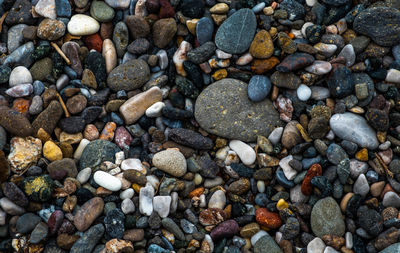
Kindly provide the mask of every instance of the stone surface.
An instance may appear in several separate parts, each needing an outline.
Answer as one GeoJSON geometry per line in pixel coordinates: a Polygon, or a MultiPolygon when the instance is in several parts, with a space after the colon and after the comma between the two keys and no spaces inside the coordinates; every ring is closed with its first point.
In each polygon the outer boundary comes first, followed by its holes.
{"type": "Polygon", "coordinates": [[[104,203],[103,199],[99,197],[95,197],[84,203],[77,212],[74,217],[74,224],[76,228],[80,231],[84,231],[88,229],[92,224],[97,217],[103,212],[104,204],[104,203]]]}
{"type": "Polygon", "coordinates": [[[235,54],[239,54],[245,52],[249,48],[254,36],[257,24],[255,14],[249,9],[241,9],[235,13],[226,20],[224,22],[217,31],[215,39],[216,46],[223,51],[228,53],[235,54]]]}
{"type": "Polygon", "coordinates": [[[154,166],[155,166],[159,169],[172,175],[176,177],[180,177],[184,175],[186,173],[187,167],[185,158],[182,153],[177,150],[173,149],[167,149],[169,150],[162,151],[155,154],[152,161],[154,166]]]}
{"type": "Polygon", "coordinates": [[[247,85],[238,80],[227,78],[210,85],[201,93],[197,99],[195,107],[195,117],[203,129],[211,133],[230,139],[237,139],[245,141],[255,141],[257,135],[261,135],[268,136],[271,131],[277,126],[281,126],[282,122],[279,119],[279,115],[273,107],[272,103],[267,99],[261,102],[254,104],[248,99],[247,92],[247,85]]]}
{"type": "Polygon", "coordinates": [[[336,235],[339,236],[343,236],[345,231],[345,226],[339,206],[333,198],[328,197],[318,201],[314,206],[312,210],[311,217],[311,226],[312,230],[317,236],[321,237],[326,234],[336,235]]]}
{"type": "Polygon", "coordinates": [[[68,31],[70,34],[79,36],[86,35],[90,35],[96,33],[100,28],[100,24],[93,18],[87,15],[79,14],[75,14],[68,23],[67,27],[68,31]]]}
{"type": "Polygon", "coordinates": [[[150,72],[149,67],[146,62],[142,60],[135,59],[127,62],[117,67],[111,71],[107,78],[107,85],[114,91],[124,90],[127,91],[133,90],[139,88],[148,81],[150,76],[150,72]]]}

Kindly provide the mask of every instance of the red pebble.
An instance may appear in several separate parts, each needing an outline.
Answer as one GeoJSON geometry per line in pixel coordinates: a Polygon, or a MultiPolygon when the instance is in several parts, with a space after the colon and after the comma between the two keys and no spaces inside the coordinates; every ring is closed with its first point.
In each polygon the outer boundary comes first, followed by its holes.
{"type": "Polygon", "coordinates": [[[89,50],[94,49],[99,52],[103,51],[102,50],[102,46],[103,42],[100,35],[97,33],[90,35],[84,37],[84,41],[89,50]]]}
{"type": "Polygon", "coordinates": [[[122,126],[121,126],[117,128],[115,132],[114,142],[122,149],[129,149],[129,146],[133,139],[129,132],[122,126]]]}
{"type": "Polygon", "coordinates": [[[304,195],[311,195],[313,189],[311,183],[312,178],[316,176],[321,176],[322,174],[322,167],[318,164],[313,164],[307,172],[307,173],[303,181],[301,186],[301,190],[304,195]]]}

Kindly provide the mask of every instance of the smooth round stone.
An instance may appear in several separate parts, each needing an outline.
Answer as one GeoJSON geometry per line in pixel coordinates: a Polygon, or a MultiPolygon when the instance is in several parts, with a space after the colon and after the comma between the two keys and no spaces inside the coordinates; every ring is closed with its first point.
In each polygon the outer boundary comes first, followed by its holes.
{"type": "Polygon", "coordinates": [[[0,206],[2,210],[8,214],[13,215],[21,215],[25,213],[25,209],[17,205],[6,197],[4,197],[0,199],[0,206]]]}
{"type": "Polygon", "coordinates": [[[31,213],[26,213],[18,218],[16,225],[17,231],[20,233],[27,234],[25,233],[30,233],[41,220],[41,218],[35,214],[31,213]]]}
{"type": "Polygon", "coordinates": [[[376,43],[381,46],[392,46],[397,45],[400,41],[400,24],[396,22],[394,24],[392,20],[396,20],[400,19],[400,11],[396,9],[392,8],[382,7],[377,7],[373,8],[368,8],[358,14],[355,19],[353,24],[353,28],[357,33],[366,35],[372,39],[376,43]]]}
{"type": "Polygon", "coordinates": [[[75,14],[68,23],[67,27],[68,31],[71,35],[75,35],[79,36],[90,35],[95,33],[99,31],[100,27],[100,24],[93,18],[87,15],[79,14],[75,14]]]}
{"type": "Polygon", "coordinates": [[[87,168],[80,170],[77,176],[76,177],[77,180],[82,184],[86,183],[89,179],[91,174],[91,168],[87,168]]]}
{"type": "Polygon", "coordinates": [[[93,169],[100,165],[102,162],[107,161],[115,162],[115,153],[116,153],[121,151],[116,144],[106,140],[99,139],[91,142],[87,145],[83,151],[79,164],[81,169],[89,167],[93,169]]]}
{"type": "Polygon", "coordinates": [[[196,27],[196,36],[199,43],[201,45],[209,41],[212,41],[212,37],[214,30],[214,23],[211,18],[205,17],[203,17],[197,22],[196,27]]]}
{"type": "Polygon", "coordinates": [[[400,71],[396,69],[389,69],[387,72],[385,80],[386,82],[395,83],[400,83],[400,71]]]}
{"type": "Polygon", "coordinates": [[[108,76],[107,80],[107,84],[112,90],[116,91],[123,90],[128,91],[139,88],[149,80],[150,76],[150,70],[148,64],[144,61],[140,59],[135,59],[127,62],[127,63],[120,65],[112,70],[108,76]]]}
{"type": "Polygon", "coordinates": [[[248,88],[246,83],[235,79],[225,78],[212,84],[203,90],[196,100],[195,109],[195,118],[202,128],[213,134],[230,139],[236,139],[248,142],[255,141],[258,135],[268,136],[275,127],[283,125],[277,112],[270,100],[266,99],[258,103],[254,103],[249,100],[247,92],[248,88]]]}
{"type": "Polygon", "coordinates": [[[250,79],[248,87],[248,96],[251,101],[257,102],[261,101],[267,97],[268,96],[271,89],[271,83],[267,76],[259,75],[255,75],[250,79]]]}
{"type": "Polygon", "coordinates": [[[311,65],[306,67],[305,70],[313,74],[319,75],[323,75],[328,73],[331,71],[332,67],[332,65],[328,62],[327,61],[315,60],[311,65]]]}
{"type": "Polygon", "coordinates": [[[154,166],[155,166],[159,169],[172,175],[172,176],[179,177],[183,176],[186,172],[187,168],[186,160],[182,153],[180,151],[173,149],[168,149],[163,151],[162,151],[155,154],[152,160],[154,166]]]}
{"type": "Polygon", "coordinates": [[[131,188],[129,188],[125,190],[120,193],[120,197],[122,200],[127,199],[131,199],[134,195],[134,190],[131,188]]]}
{"type": "Polygon", "coordinates": [[[22,84],[30,84],[33,82],[31,73],[30,72],[26,67],[22,66],[18,66],[12,70],[9,79],[9,86],[12,87],[22,84]]]}
{"type": "Polygon", "coordinates": [[[360,174],[355,183],[354,182],[353,191],[356,194],[358,194],[364,197],[369,193],[370,188],[367,180],[365,175],[364,174],[360,174]]]}
{"type": "Polygon", "coordinates": [[[345,232],[345,225],[340,208],[336,201],[331,197],[323,198],[314,204],[311,214],[311,226],[313,233],[319,237],[328,234],[340,236],[343,236],[345,232]]]}
{"type": "Polygon", "coordinates": [[[303,18],[305,14],[305,10],[302,4],[297,1],[293,0],[285,0],[280,3],[280,8],[287,11],[289,18],[289,20],[296,20],[301,19],[303,18]]]}
{"type": "Polygon", "coordinates": [[[306,101],[311,97],[312,91],[307,85],[301,84],[297,89],[297,97],[302,101],[306,101]]]}
{"type": "Polygon", "coordinates": [[[328,87],[332,96],[338,98],[343,98],[347,96],[352,94],[354,91],[354,82],[351,71],[347,67],[343,66],[336,67],[338,68],[333,69],[327,81],[328,85],[328,87]]]}
{"type": "Polygon", "coordinates": [[[379,144],[378,140],[377,140],[375,131],[368,125],[366,121],[363,117],[349,112],[341,114],[335,114],[331,117],[330,121],[330,125],[331,129],[339,138],[353,142],[357,144],[362,147],[365,147],[369,149],[373,150],[377,148],[379,144]]]}
{"type": "Polygon", "coordinates": [[[126,198],[122,201],[121,205],[121,209],[124,214],[126,214],[133,213],[135,210],[135,206],[132,200],[128,198],[126,198]]]}
{"type": "Polygon", "coordinates": [[[95,19],[100,22],[107,22],[111,21],[114,17],[115,13],[114,9],[112,8],[104,2],[102,1],[93,1],[91,4],[90,11],[90,15],[95,19]]]}
{"type": "Polygon", "coordinates": [[[164,218],[168,216],[170,211],[170,207],[172,199],[171,196],[155,196],[153,199],[153,208],[156,213],[162,218],[164,218]]]}
{"type": "Polygon", "coordinates": [[[10,96],[15,98],[22,97],[30,95],[33,91],[33,86],[30,84],[20,84],[6,90],[5,93],[10,96]]]}
{"type": "Polygon", "coordinates": [[[51,40],[56,40],[60,38],[65,34],[66,26],[63,22],[58,20],[52,19],[44,19],[39,25],[37,31],[37,36],[42,39],[51,40]]]}
{"type": "Polygon", "coordinates": [[[390,191],[384,195],[383,201],[382,199],[382,204],[386,207],[392,207],[399,208],[400,206],[400,198],[397,193],[390,191]]]}
{"type": "Polygon", "coordinates": [[[231,142],[230,140],[229,146],[232,150],[236,152],[243,164],[247,165],[251,165],[255,162],[256,158],[256,154],[255,152],[250,146],[243,142],[239,140],[232,140],[231,142]]]}
{"type": "Polygon", "coordinates": [[[307,252],[310,253],[320,253],[324,252],[324,250],[326,246],[324,242],[319,238],[317,237],[308,243],[307,248],[307,252]]]}
{"type": "Polygon", "coordinates": [[[215,38],[215,42],[217,47],[223,51],[228,53],[235,54],[240,54],[244,52],[249,48],[254,36],[256,29],[257,23],[255,14],[249,9],[243,8],[233,14],[226,20],[222,24],[218,29],[215,38]]]}
{"type": "Polygon", "coordinates": [[[93,178],[96,183],[101,186],[111,191],[118,191],[121,189],[122,185],[121,181],[116,177],[115,177],[108,173],[103,171],[96,171],[94,174],[93,178]]]}

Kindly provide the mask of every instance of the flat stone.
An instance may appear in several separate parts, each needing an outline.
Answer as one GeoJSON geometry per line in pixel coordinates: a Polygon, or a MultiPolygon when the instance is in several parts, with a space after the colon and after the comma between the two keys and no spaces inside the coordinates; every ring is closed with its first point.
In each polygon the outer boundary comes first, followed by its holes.
{"type": "Polygon", "coordinates": [[[75,242],[70,251],[70,253],[83,253],[92,252],[92,251],[98,242],[102,237],[104,233],[105,229],[103,225],[101,224],[97,224],[89,229],[75,242]]]}
{"type": "Polygon", "coordinates": [[[102,162],[106,161],[115,162],[115,153],[119,152],[121,151],[116,144],[106,140],[99,139],[91,142],[87,145],[83,151],[81,158],[79,162],[80,168],[83,169],[89,167],[93,169],[100,165],[102,162]]]}
{"type": "Polygon", "coordinates": [[[127,62],[119,66],[112,70],[108,76],[107,80],[107,84],[113,91],[117,91],[121,90],[130,91],[139,88],[143,85],[149,80],[150,76],[150,70],[148,64],[144,61],[140,59],[135,59],[127,62]]]}
{"type": "Polygon", "coordinates": [[[377,148],[379,144],[378,140],[377,140],[375,131],[368,125],[365,119],[361,116],[348,112],[341,114],[335,114],[331,117],[330,122],[330,126],[332,130],[339,138],[353,142],[357,144],[362,147],[365,147],[372,150],[377,148]]]}
{"type": "Polygon", "coordinates": [[[33,135],[33,129],[31,124],[27,118],[22,114],[21,113],[9,108],[4,106],[0,106],[0,126],[1,126],[8,132],[13,135],[21,137],[25,137],[33,135]]]}
{"type": "Polygon", "coordinates": [[[102,198],[98,197],[95,197],[84,203],[76,213],[74,217],[74,224],[76,228],[80,231],[84,231],[88,229],[97,217],[100,216],[103,211],[104,206],[104,202],[102,198]]]}
{"type": "Polygon", "coordinates": [[[227,78],[210,85],[198,96],[195,107],[195,118],[202,128],[211,133],[225,138],[242,140],[248,142],[255,141],[258,135],[268,136],[275,127],[283,125],[277,112],[273,107],[271,101],[267,99],[255,104],[250,101],[247,95],[247,84],[238,80],[227,78]]]}
{"type": "Polygon", "coordinates": [[[257,23],[255,15],[252,10],[244,8],[236,12],[223,22],[221,26],[219,27],[215,37],[215,42],[218,48],[225,52],[233,54],[239,54],[245,52],[249,48],[254,36],[256,29],[257,23]]]}

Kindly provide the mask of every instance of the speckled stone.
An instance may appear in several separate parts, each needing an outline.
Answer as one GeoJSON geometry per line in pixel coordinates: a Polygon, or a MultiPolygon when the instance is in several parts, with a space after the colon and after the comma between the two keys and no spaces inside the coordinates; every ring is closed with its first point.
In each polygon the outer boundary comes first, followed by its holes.
{"type": "Polygon", "coordinates": [[[247,142],[255,141],[258,135],[268,136],[273,129],[277,126],[282,126],[279,115],[273,106],[270,100],[266,99],[258,103],[252,103],[249,99],[247,93],[247,84],[238,80],[227,78],[214,83],[210,85],[201,93],[197,99],[195,107],[195,117],[202,128],[209,132],[226,138],[243,140],[247,142]]]}

